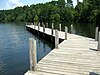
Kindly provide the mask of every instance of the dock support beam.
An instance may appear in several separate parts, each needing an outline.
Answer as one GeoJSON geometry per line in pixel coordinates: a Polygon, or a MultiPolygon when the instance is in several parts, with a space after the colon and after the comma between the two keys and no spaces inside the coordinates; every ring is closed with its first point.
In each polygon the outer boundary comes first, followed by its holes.
{"type": "Polygon", "coordinates": [[[30,70],[32,71],[36,71],[37,67],[37,59],[36,55],[37,57],[36,50],[36,42],[35,38],[30,38],[29,41],[29,48],[30,52],[29,50],[30,58],[30,70]]]}
{"type": "Polygon", "coordinates": [[[96,27],[95,34],[95,41],[99,40],[98,39],[98,29],[100,28],[96,27]]]}
{"type": "Polygon", "coordinates": [[[71,34],[73,34],[73,25],[71,25],[71,34]]]}
{"type": "Polygon", "coordinates": [[[99,32],[98,43],[98,51],[100,51],[100,30],[99,32]]]}
{"type": "Polygon", "coordinates": [[[59,33],[57,29],[55,31],[55,48],[59,49],[58,48],[59,42],[59,33]]]}
{"type": "Polygon", "coordinates": [[[67,39],[68,27],[65,26],[65,40],[67,40],[67,39]]]}
{"type": "Polygon", "coordinates": [[[51,34],[52,35],[53,35],[54,25],[54,23],[52,23],[51,34]]]}
{"type": "Polygon", "coordinates": [[[61,24],[59,24],[59,31],[61,31],[61,24]]]}

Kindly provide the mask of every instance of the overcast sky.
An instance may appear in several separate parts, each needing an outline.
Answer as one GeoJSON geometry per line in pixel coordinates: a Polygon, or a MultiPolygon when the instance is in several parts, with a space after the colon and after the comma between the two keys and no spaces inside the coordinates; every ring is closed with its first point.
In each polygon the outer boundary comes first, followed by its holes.
{"type": "MultiPolygon", "coordinates": [[[[16,7],[17,6],[31,5],[32,4],[43,3],[48,2],[53,0],[0,0],[0,10],[7,9],[12,9],[16,7]]],[[[74,5],[75,7],[76,3],[77,0],[73,0],[74,5]]],[[[80,1],[82,2],[82,0],[78,0],[80,1]]]]}

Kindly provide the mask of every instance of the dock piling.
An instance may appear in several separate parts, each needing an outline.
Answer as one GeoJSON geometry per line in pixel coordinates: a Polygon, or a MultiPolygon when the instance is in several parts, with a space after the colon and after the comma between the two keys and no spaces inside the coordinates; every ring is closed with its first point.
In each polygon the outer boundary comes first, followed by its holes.
{"type": "Polygon", "coordinates": [[[30,24],[33,25],[33,23],[30,24]]]}
{"type": "Polygon", "coordinates": [[[40,29],[40,21],[38,24],[38,32],[40,29]]]}
{"type": "Polygon", "coordinates": [[[100,28],[96,27],[95,34],[95,41],[99,40],[98,39],[98,29],[100,28]]]}
{"type": "Polygon", "coordinates": [[[30,38],[29,41],[29,48],[30,52],[29,50],[30,54],[30,70],[32,71],[36,71],[37,67],[37,59],[36,55],[37,57],[36,50],[36,42],[35,38],[30,38]]]}
{"type": "Polygon", "coordinates": [[[44,24],[42,21],[42,26],[43,28],[43,24],[44,24]]]}
{"type": "Polygon", "coordinates": [[[34,30],[36,27],[36,22],[34,22],[34,30]]]}
{"type": "Polygon", "coordinates": [[[43,34],[45,31],[45,24],[43,24],[43,34]]]}
{"type": "Polygon", "coordinates": [[[54,24],[54,23],[52,23],[51,33],[53,36],[54,24]]]}
{"type": "Polygon", "coordinates": [[[67,40],[67,39],[68,27],[65,26],[65,40],[67,40]]]}
{"type": "Polygon", "coordinates": [[[48,23],[46,23],[46,27],[48,28],[48,23]]]}
{"type": "Polygon", "coordinates": [[[61,24],[59,24],[59,31],[61,31],[61,24]]]}
{"type": "Polygon", "coordinates": [[[73,25],[71,25],[71,34],[73,34],[73,25]]]}
{"type": "Polygon", "coordinates": [[[98,51],[100,51],[100,30],[99,32],[98,43],[98,51]]]}
{"type": "Polygon", "coordinates": [[[55,48],[59,49],[58,48],[59,42],[59,33],[57,29],[55,31],[55,48]]]}

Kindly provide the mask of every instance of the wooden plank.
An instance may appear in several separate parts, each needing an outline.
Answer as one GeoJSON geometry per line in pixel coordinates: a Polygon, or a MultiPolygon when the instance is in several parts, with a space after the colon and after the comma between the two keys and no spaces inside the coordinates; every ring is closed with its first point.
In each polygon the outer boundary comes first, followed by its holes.
{"type": "MultiPolygon", "coordinates": [[[[37,70],[36,72],[32,72],[31,75],[37,74],[38,75],[88,75],[92,72],[97,73],[99,75],[100,75],[100,53],[99,51],[95,51],[97,50],[98,42],[94,39],[81,36],[73,34],[71,34],[67,33],[68,37],[67,35],[67,40],[65,40],[61,43],[58,46],[59,49],[54,49],[38,62],[37,66],[37,70]]],[[[55,30],[52,31],[54,31],[53,35],[51,35],[52,33],[50,28],[45,28],[45,34],[47,34],[51,36],[55,36],[55,30]]],[[[59,31],[59,38],[64,39],[65,39],[65,32],[61,31],[59,31]]],[[[43,28],[41,26],[39,31],[42,32],[43,28]]],[[[28,27],[33,28],[33,26],[29,25],[27,25],[28,27]]],[[[38,30],[38,29],[37,25],[35,29],[38,30]]],[[[29,75],[28,73],[27,75],[29,75]]]]}

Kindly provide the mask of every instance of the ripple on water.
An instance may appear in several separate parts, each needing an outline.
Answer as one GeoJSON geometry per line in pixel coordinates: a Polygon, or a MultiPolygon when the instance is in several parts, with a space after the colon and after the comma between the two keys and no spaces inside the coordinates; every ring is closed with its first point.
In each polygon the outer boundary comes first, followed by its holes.
{"type": "MultiPolygon", "coordinates": [[[[20,25],[13,23],[15,24],[11,23],[13,24],[0,24],[0,75],[24,75],[24,74],[29,68],[29,44],[28,42],[30,37],[31,39],[34,35],[33,36],[30,32],[26,31],[25,26],[26,25],[20,24],[20,25]]],[[[39,37],[36,37],[37,45],[37,51],[38,61],[42,58],[49,52],[50,52],[50,51],[52,47],[48,42],[44,41],[43,40],[38,38],[39,37]]]]}

